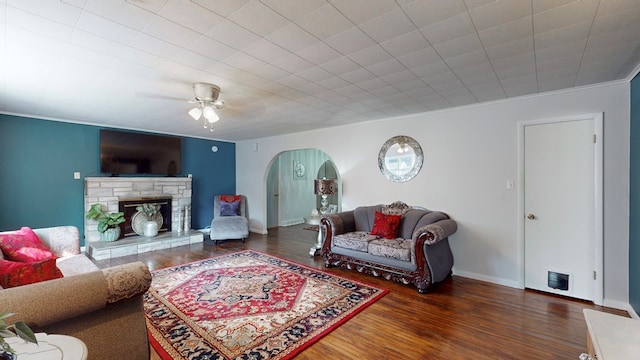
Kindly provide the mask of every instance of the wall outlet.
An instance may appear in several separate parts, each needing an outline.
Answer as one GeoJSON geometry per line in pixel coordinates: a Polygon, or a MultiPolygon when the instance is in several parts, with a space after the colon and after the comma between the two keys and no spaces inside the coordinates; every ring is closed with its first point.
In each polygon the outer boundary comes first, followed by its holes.
{"type": "Polygon", "coordinates": [[[80,179],[81,175],[80,172],[74,172],[73,174],[73,178],[77,180],[80,179]]]}

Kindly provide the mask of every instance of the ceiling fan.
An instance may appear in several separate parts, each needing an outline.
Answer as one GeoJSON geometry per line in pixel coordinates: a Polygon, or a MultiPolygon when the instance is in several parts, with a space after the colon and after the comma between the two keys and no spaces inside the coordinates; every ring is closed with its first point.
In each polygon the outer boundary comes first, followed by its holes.
{"type": "Polygon", "coordinates": [[[219,117],[215,110],[220,111],[224,109],[225,105],[224,101],[219,99],[220,87],[213,84],[201,82],[197,82],[193,84],[195,99],[188,102],[198,104],[198,105],[187,112],[196,121],[204,116],[204,129],[209,128],[212,133],[214,131],[213,124],[219,120],[219,117]]]}

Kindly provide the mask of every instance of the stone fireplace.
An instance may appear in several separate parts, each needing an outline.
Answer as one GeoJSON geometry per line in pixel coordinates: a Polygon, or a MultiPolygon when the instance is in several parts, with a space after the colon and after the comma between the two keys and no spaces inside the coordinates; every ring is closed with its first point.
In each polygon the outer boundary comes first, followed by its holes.
{"type": "MultiPolygon", "coordinates": [[[[181,211],[186,206],[191,206],[192,186],[192,179],[187,177],[86,177],[85,182],[84,207],[86,213],[92,204],[99,203],[109,212],[120,212],[120,202],[125,201],[145,199],[169,199],[170,208],[165,210],[163,217],[167,225],[165,232],[176,232],[184,228],[183,221],[180,217],[181,211]]],[[[100,241],[100,235],[97,231],[97,222],[85,218],[84,229],[86,243],[100,241]]],[[[129,224],[129,230],[124,229],[122,237],[127,233],[131,234],[132,230],[129,224]]],[[[190,226],[190,219],[186,220],[190,226]]]]}

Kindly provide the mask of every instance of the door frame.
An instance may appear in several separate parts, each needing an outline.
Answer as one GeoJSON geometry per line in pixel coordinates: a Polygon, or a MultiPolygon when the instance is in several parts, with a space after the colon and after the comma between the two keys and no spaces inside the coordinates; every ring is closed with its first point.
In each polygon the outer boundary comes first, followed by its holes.
{"type": "Polygon", "coordinates": [[[597,305],[603,305],[604,276],[603,259],[604,245],[603,222],[604,217],[603,202],[603,151],[604,147],[603,126],[603,113],[587,114],[518,122],[518,168],[517,181],[518,185],[517,204],[518,258],[518,287],[524,289],[525,285],[525,207],[524,200],[525,196],[524,179],[525,164],[524,160],[525,146],[524,136],[526,126],[574,121],[589,120],[593,121],[596,140],[594,148],[595,171],[594,176],[594,222],[593,226],[594,240],[594,269],[597,275],[593,291],[593,302],[597,305]]]}

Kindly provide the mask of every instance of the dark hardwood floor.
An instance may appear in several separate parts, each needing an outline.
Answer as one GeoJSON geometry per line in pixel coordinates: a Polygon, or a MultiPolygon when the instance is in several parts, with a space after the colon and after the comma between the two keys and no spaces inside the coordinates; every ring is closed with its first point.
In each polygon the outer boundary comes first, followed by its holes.
{"type": "MultiPolygon", "coordinates": [[[[339,268],[325,269],[320,257],[309,257],[309,249],[316,241],[317,232],[304,229],[303,224],[290,227],[271,229],[269,235],[251,234],[245,244],[238,240],[231,240],[215,245],[210,241],[199,244],[96,262],[101,268],[139,260],[145,263],[153,270],[247,249],[252,249],[295,261],[345,277],[390,289],[387,295],[299,354],[297,359],[547,359],[577,359],[580,353],[586,351],[586,326],[582,312],[584,307],[627,316],[626,312],[594,305],[590,303],[533,291],[516,289],[456,276],[451,277],[424,295],[419,294],[414,287],[339,268]]],[[[160,359],[154,353],[151,359],[160,359]]]]}

